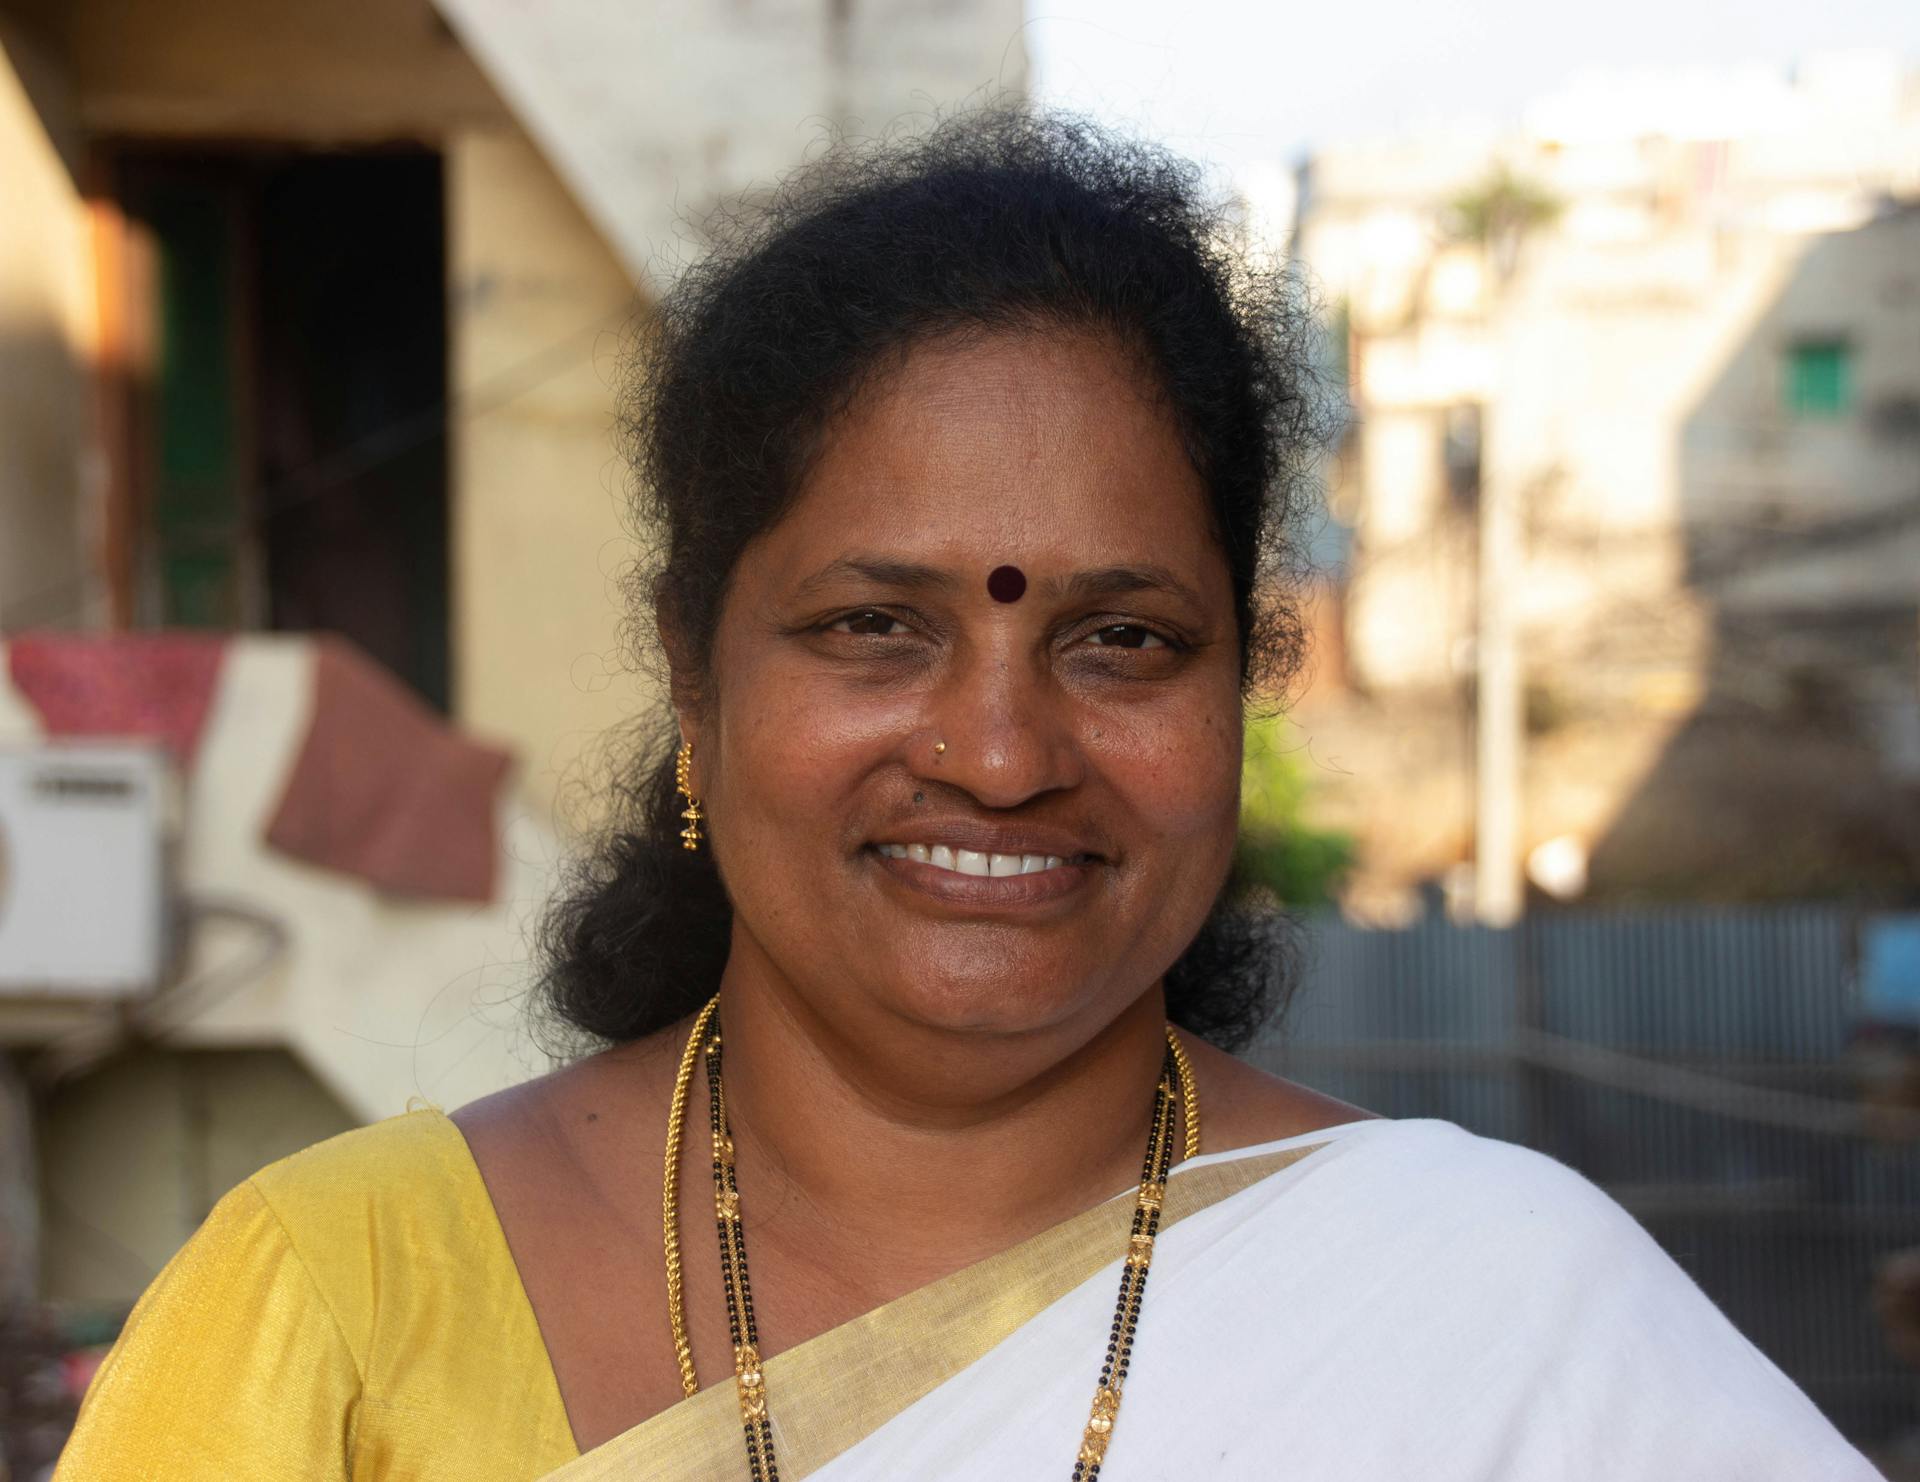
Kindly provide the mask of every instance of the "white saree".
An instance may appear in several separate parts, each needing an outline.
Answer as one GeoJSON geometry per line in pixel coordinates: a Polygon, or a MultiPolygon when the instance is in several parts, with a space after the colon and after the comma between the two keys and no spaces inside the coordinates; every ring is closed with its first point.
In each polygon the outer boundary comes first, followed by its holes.
{"type": "MultiPolygon", "coordinates": [[[[1434,1120],[1370,1120],[1190,1162],[1175,1171],[1104,1481],[1282,1478],[1334,1482],[1874,1482],[1879,1474],[1724,1316],[1625,1211],[1583,1177],[1548,1157],[1434,1120]]],[[[1070,1474],[1104,1348],[1131,1202],[1124,1195],[1046,1234],[767,1361],[767,1384],[782,1478],[839,1482],[1062,1479],[1070,1474]]],[[[706,1391],[550,1474],[549,1482],[747,1477],[731,1387],[706,1391]]]]}

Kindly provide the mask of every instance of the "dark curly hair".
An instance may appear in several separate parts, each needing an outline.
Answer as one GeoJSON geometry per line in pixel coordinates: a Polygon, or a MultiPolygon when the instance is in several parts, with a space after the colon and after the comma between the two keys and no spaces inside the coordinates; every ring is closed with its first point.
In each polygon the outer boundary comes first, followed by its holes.
{"type": "MultiPolygon", "coordinates": [[[[1301,665],[1301,629],[1293,599],[1302,578],[1307,474],[1329,431],[1313,374],[1313,316],[1292,272],[1247,248],[1230,206],[1209,200],[1194,164],[1071,116],[995,106],[950,117],[915,136],[831,148],[763,198],[715,218],[710,249],[642,321],[621,430],[637,483],[633,512],[647,552],[627,576],[629,647],[657,672],[663,631],[675,636],[674,679],[685,694],[703,691],[720,608],[743,547],[782,517],[835,413],[914,344],[930,337],[995,329],[1099,331],[1139,358],[1159,382],[1206,488],[1232,580],[1246,699],[1276,697],[1301,665]]],[[[729,949],[732,911],[709,853],[683,850],[672,766],[676,731],[666,708],[630,735],[590,796],[611,809],[543,919],[536,1009],[568,1050],[643,1037],[694,1011],[716,989],[729,949]]],[[[1284,1004],[1294,978],[1295,940],[1282,913],[1241,890],[1236,877],[1165,981],[1172,1020],[1228,1048],[1239,1047],[1284,1004]]]]}

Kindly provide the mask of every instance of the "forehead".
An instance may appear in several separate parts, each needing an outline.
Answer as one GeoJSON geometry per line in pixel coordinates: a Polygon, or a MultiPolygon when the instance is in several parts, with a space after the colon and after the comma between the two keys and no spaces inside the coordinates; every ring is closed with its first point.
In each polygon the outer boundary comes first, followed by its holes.
{"type": "Polygon", "coordinates": [[[767,537],[785,565],[832,558],[846,547],[903,552],[961,567],[980,564],[980,575],[1005,562],[1044,570],[1150,561],[1178,568],[1197,588],[1228,580],[1212,529],[1205,486],[1188,458],[1171,412],[1139,360],[1093,334],[1035,331],[920,343],[830,426],[791,511],[767,537]]]}

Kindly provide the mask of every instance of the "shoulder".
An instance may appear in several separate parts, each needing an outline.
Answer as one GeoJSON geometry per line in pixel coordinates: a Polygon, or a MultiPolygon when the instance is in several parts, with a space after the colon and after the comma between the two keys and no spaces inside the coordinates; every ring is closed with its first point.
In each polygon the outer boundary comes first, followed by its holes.
{"type": "Polygon", "coordinates": [[[631,1183],[634,1160],[665,1123],[679,1052],[666,1033],[604,1050],[461,1107],[450,1120],[517,1248],[517,1221],[524,1213],[550,1212],[577,1200],[615,1197],[631,1183]]]}
{"type": "Polygon", "coordinates": [[[1326,1243],[1314,1260],[1331,1268],[1365,1268],[1381,1290],[1394,1289],[1416,1306],[1478,1292],[1472,1322],[1512,1322],[1523,1304],[1543,1313],[1562,1301],[1577,1303],[1590,1293],[1595,1269],[1609,1270],[1615,1292],[1646,1287],[1698,1297],[1698,1289],[1626,1209],[1581,1173],[1545,1153],[1474,1133],[1445,1120],[1364,1118],[1301,1137],[1311,1153],[1289,1166],[1286,1184],[1301,1189],[1299,1199],[1277,1187],[1263,1215],[1293,1232],[1290,1238],[1326,1243]]]}
{"type": "Polygon", "coordinates": [[[485,1194],[460,1131],[443,1111],[422,1107],[320,1142],[262,1169],[246,1182],[295,1237],[320,1233],[337,1224],[358,1225],[371,1218],[403,1216],[414,1210],[425,1216],[459,1213],[485,1194]]]}
{"type": "Polygon", "coordinates": [[[367,1294],[378,1287],[382,1273],[417,1247],[422,1223],[464,1229],[470,1241],[475,1202],[485,1194],[463,1153],[459,1133],[442,1113],[421,1110],[337,1136],[269,1165],[226,1192],[141,1298],[141,1309],[166,1308],[168,1328],[183,1329],[183,1314],[214,1325],[246,1312],[285,1318],[328,1312],[358,1356],[366,1351],[353,1317],[368,1307],[367,1294]]]}
{"type": "Polygon", "coordinates": [[[1204,1151],[1212,1152],[1254,1146],[1373,1118],[1377,1114],[1271,1074],[1184,1032],[1180,1037],[1191,1058],[1200,1101],[1204,1151]]]}
{"type": "Polygon", "coordinates": [[[1451,1122],[1437,1119],[1382,1119],[1354,1129],[1342,1140],[1350,1173],[1385,1200],[1385,1208],[1408,1219],[1430,1249],[1456,1244],[1482,1258],[1497,1251],[1547,1264],[1576,1265],[1601,1253],[1667,1259],[1636,1219],[1613,1198],[1584,1175],[1546,1153],[1469,1131],[1451,1122]]]}
{"type": "Polygon", "coordinates": [[[1428,1400],[1461,1437],[1471,1431],[1525,1459],[1511,1475],[1640,1477],[1872,1476],[1871,1472],[1795,1385],[1732,1322],[1622,1205],[1581,1173],[1546,1154],[1434,1120],[1373,1121],[1344,1129],[1325,1149],[1311,1223],[1330,1237],[1312,1265],[1320,1287],[1342,1292],[1341,1322],[1381,1334],[1410,1354],[1454,1356],[1448,1363],[1423,1370],[1428,1400]],[[1621,1428],[1619,1415],[1634,1414],[1635,1426],[1621,1428]]]}
{"type": "Polygon", "coordinates": [[[1401,1321],[1532,1354],[1540,1364],[1555,1354],[1584,1364],[1642,1362],[1649,1370],[1691,1368],[1700,1355],[1718,1354],[1724,1361],[1768,1367],[1701,1289],[1628,1210],[1586,1176],[1547,1154],[1435,1119],[1371,1121],[1342,1131],[1321,1173],[1321,1212],[1341,1232],[1338,1260],[1362,1263],[1401,1321]]]}
{"type": "Polygon", "coordinates": [[[509,1298],[515,1286],[514,1268],[483,1182],[458,1128],[443,1112],[425,1107],[334,1137],[264,1168],[228,1197],[229,1201],[255,1200],[268,1216],[363,1365],[379,1363],[384,1333],[404,1332],[411,1317],[430,1313],[457,1292],[473,1303],[509,1298]]]}
{"type": "Polygon", "coordinates": [[[1381,1119],[1370,1128],[1365,1143],[1370,1158],[1391,1169],[1397,1179],[1414,1179],[1427,1193],[1444,1186],[1489,1202],[1484,1207],[1503,1215],[1567,1214],[1589,1216],[1619,1207],[1583,1174],[1549,1155],[1515,1143],[1475,1133],[1442,1118],[1381,1119]]]}

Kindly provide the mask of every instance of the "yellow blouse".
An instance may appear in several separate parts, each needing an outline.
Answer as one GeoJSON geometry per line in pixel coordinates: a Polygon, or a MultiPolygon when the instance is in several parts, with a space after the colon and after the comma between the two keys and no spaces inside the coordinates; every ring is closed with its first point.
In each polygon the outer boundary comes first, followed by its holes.
{"type": "Polygon", "coordinates": [[[145,1293],[90,1387],[55,1482],[307,1479],[516,1482],[545,1475],[578,1455],[547,1351],[483,1181],[458,1128],[439,1110],[417,1110],[329,1140],[270,1166],[229,1193],[145,1293]]]}
{"type": "MultiPolygon", "coordinates": [[[[444,1114],[427,1108],[340,1136],[272,1165],[230,1193],[145,1293],[90,1388],[55,1482],[295,1482],[341,1482],[616,1482],[748,1482],[734,1387],[712,1385],[582,1457],[577,1451],[544,1343],[483,1181],[459,1130],[444,1114]]],[[[1132,1219],[1132,1190],[1124,1192],[1019,1244],[769,1358],[765,1369],[782,1396],[782,1475],[808,1476],[968,1367],[1081,1283],[1114,1264],[1132,1219]]],[[[1311,1154],[1319,1144],[1298,1140],[1176,1169],[1168,1184],[1161,1231],[1311,1154]]]]}

